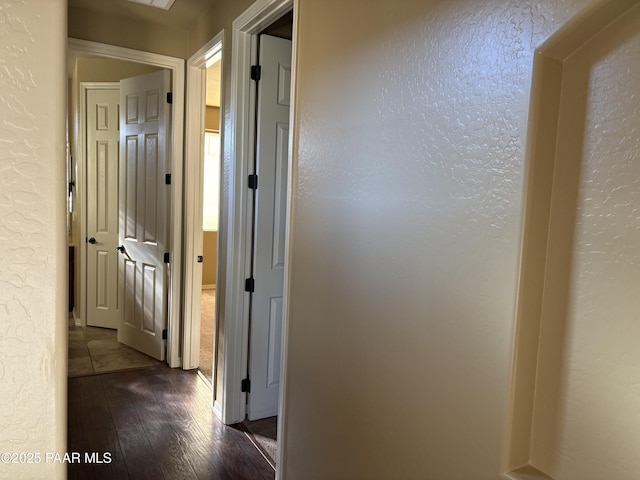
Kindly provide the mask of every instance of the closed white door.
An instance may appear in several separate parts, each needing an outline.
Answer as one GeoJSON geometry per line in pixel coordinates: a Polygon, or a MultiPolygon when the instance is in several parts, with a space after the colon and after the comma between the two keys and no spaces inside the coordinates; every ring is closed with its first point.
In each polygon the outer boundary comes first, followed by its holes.
{"type": "Polygon", "coordinates": [[[119,151],[119,116],[118,112],[119,96],[119,86],[116,82],[109,88],[104,87],[88,88],[86,95],[86,123],[87,141],[86,145],[87,181],[87,307],[86,320],[88,325],[115,329],[118,325],[119,312],[117,290],[117,276],[118,261],[116,248],[118,244],[118,173],[119,151]]]}
{"type": "Polygon", "coordinates": [[[170,185],[165,182],[168,167],[169,105],[167,100],[170,84],[170,75],[168,71],[161,71],[120,81],[120,111],[121,119],[119,205],[120,268],[119,273],[122,314],[118,329],[118,341],[159,360],[165,360],[166,340],[167,304],[168,265],[165,261],[165,254],[169,252],[168,202],[170,185]]]}
{"type": "Polygon", "coordinates": [[[248,419],[253,420],[277,415],[278,409],[282,345],[283,288],[284,272],[288,161],[289,116],[291,73],[291,41],[262,34],[260,38],[260,55],[261,75],[258,85],[256,167],[258,186],[256,193],[254,229],[254,291],[252,295],[249,376],[251,381],[248,403],[248,419]]]}

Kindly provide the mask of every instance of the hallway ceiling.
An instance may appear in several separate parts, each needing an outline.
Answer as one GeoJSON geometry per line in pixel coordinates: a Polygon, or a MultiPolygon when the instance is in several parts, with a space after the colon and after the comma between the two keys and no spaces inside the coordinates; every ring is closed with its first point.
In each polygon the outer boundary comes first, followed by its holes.
{"type": "Polygon", "coordinates": [[[217,0],[176,0],[170,10],[165,10],[131,2],[127,0],[68,0],[68,6],[85,9],[93,12],[120,16],[130,18],[161,25],[171,26],[184,29],[189,29],[196,19],[215,4],[217,0]]]}

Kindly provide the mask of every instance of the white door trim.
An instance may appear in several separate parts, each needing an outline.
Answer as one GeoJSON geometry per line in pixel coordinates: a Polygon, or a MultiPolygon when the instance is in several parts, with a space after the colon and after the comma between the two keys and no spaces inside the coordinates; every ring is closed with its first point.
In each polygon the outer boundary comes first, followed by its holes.
{"type": "MultiPolygon", "coordinates": [[[[241,392],[241,381],[247,371],[249,318],[248,313],[248,298],[243,289],[245,279],[249,274],[249,260],[251,253],[251,206],[248,201],[247,176],[251,170],[255,133],[254,125],[255,91],[249,76],[250,67],[257,58],[257,48],[256,35],[291,9],[294,5],[294,0],[257,0],[233,22],[232,37],[230,127],[228,132],[231,163],[229,182],[228,216],[229,220],[226,288],[223,365],[222,419],[224,423],[229,424],[245,420],[246,394],[241,392]]],[[[285,314],[283,320],[283,331],[286,332],[287,314],[286,272],[285,275],[285,314]]],[[[288,269],[289,248],[287,244],[285,256],[286,260],[285,273],[288,269]]],[[[283,361],[286,357],[286,344],[283,342],[283,361]]],[[[287,219],[287,240],[289,236],[289,213],[287,219]]],[[[294,81],[292,77],[292,93],[294,90],[294,81]]],[[[295,29],[294,25],[294,53],[295,49],[295,29]]],[[[290,181],[288,197],[291,191],[290,181]]]]}
{"type": "MultiPolygon", "coordinates": [[[[196,257],[202,254],[203,247],[202,228],[203,166],[204,150],[206,79],[206,68],[210,59],[222,52],[224,31],[221,31],[187,61],[187,110],[185,143],[185,263],[183,320],[183,369],[194,369],[199,365],[200,310],[202,274],[202,264],[198,264],[196,257]]],[[[224,75],[221,77],[221,92],[224,91],[224,75]]],[[[212,384],[215,385],[216,371],[214,367],[212,384]]],[[[222,127],[220,134],[224,137],[224,131],[222,127]]]]}
{"type": "MultiPolygon", "coordinates": [[[[170,139],[172,184],[170,206],[170,224],[172,228],[170,242],[170,267],[168,319],[167,358],[169,366],[173,368],[181,366],[180,343],[180,318],[181,310],[180,293],[182,288],[181,273],[182,249],[182,229],[178,227],[182,224],[182,200],[184,109],[185,87],[184,77],[185,63],[183,59],[147,52],[82,40],[68,38],[68,51],[78,55],[97,56],[146,64],[165,68],[171,71],[173,96],[173,107],[171,111],[172,134],[170,139]]],[[[82,167],[84,160],[83,150],[78,150],[78,178],[82,178],[85,173],[82,167]]],[[[82,211],[86,212],[86,194],[78,190],[79,198],[82,203],[82,211]]],[[[86,222],[82,222],[80,238],[86,238],[86,222]]],[[[86,248],[85,242],[80,242],[81,258],[85,258],[86,248]]],[[[86,298],[83,293],[81,300],[82,311],[86,313],[86,298]]],[[[81,279],[86,285],[86,269],[82,264],[81,279]]]]}

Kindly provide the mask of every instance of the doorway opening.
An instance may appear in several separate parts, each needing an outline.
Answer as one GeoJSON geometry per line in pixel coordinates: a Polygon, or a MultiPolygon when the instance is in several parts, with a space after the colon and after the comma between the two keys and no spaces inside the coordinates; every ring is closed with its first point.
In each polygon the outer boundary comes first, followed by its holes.
{"type": "Polygon", "coordinates": [[[215,395],[216,371],[216,345],[219,302],[219,295],[224,292],[224,282],[218,278],[218,238],[221,228],[219,219],[221,183],[221,146],[224,132],[221,126],[222,58],[222,32],[205,45],[188,60],[187,83],[189,87],[188,112],[186,123],[187,136],[185,174],[185,288],[183,318],[183,369],[197,369],[211,387],[215,395]]]}
{"type": "MultiPolygon", "coordinates": [[[[288,0],[262,0],[256,2],[233,21],[231,63],[231,93],[229,117],[229,137],[225,142],[225,158],[229,158],[229,173],[226,178],[228,191],[223,212],[227,220],[225,282],[229,287],[224,298],[224,306],[220,308],[224,332],[223,339],[217,347],[224,349],[219,353],[220,403],[218,410],[224,423],[229,424],[242,422],[246,419],[249,383],[247,377],[249,358],[249,295],[245,289],[250,283],[252,251],[251,233],[252,227],[252,196],[250,188],[250,175],[254,173],[256,133],[256,84],[249,74],[257,60],[258,34],[293,10],[293,2],[288,0]]],[[[285,220],[285,261],[288,256],[288,216],[285,220]]],[[[283,301],[283,330],[286,330],[286,286],[283,301]]],[[[290,197],[290,188],[286,188],[286,198],[290,197]]],[[[287,147],[291,140],[287,137],[287,147]]],[[[291,175],[288,169],[287,178],[291,175]]]]}
{"type": "Polygon", "coordinates": [[[217,281],[217,249],[219,226],[220,185],[220,171],[221,167],[220,156],[221,149],[220,136],[220,127],[221,69],[222,63],[221,54],[217,53],[207,62],[206,75],[205,127],[204,136],[202,179],[202,264],[200,326],[200,342],[199,369],[209,384],[213,385],[214,357],[216,287],[217,281]]]}
{"type": "Polygon", "coordinates": [[[277,448],[277,425],[280,400],[284,303],[284,291],[290,158],[289,149],[293,15],[291,11],[257,34],[257,68],[252,78],[255,82],[255,129],[250,194],[251,241],[249,305],[248,314],[248,357],[246,377],[247,408],[244,426],[249,436],[271,464],[276,468],[277,448]]]}
{"type": "MultiPolygon", "coordinates": [[[[162,326],[154,332],[158,352],[153,355],[173,367],[179,366],[181,361],[177,344],[178,320],[175,292],[180,290],[180,253],[181,245],[179,229],[156,229],[161,221],[172,226],[175,213],[181,210],[182,119],[184,91],[184,82],[179,74],[185,61],[170,57],[73,39],[69,39],[68,61],[70,85],[69,126],[69,236],[71,292],[69,306],[69,375],[78,375],[152,365],[160,362],[138,353],[146,347],[126,348],[118,342],[113,326],[113,312],[105,311],[116,303],[127,309],[118,276],[135,267],[132,261],[133,249],[123,249],[117,210],[120,202],[117,184],[121,183],[119,163],[119,79],[159,74],[167,90],[171,90],[176,102],[164,110],[166,121],[158,138],[165,137],[170,145],[164,154],[166,162],[162,172],[156,171],[157,186],[166,181],[165,172],[178,180],[160,193],[163,209],[157,208],[142,221],[133,222],[144,226],[145,243],[162,247],[160,266],[154,269],[147,262],[142,266],[147,283],[144,289],[156,288],[158,280],[164,282],[166,295],[160,295],[152,309],[162,313],[162,326]],[[150,237],[161,230],[167,230],[169,234],[156,241],[150,237]],[[95,313],[107,313],[97,319],[95,313]],[[88,312],[97,305],[96,312],[88,312]]],[[[149,205],[153,189],[145,188],[146,201],[149,205]]],[[[148,302],[134,308],[151,311],[148,302]]],[[[150,148],[152,141],[148,139],[145,146],[150,148]]],[[[148,113],[153,109],[148,99],[148,113]]],[[[130,148],[126,155],[134,154],[130,148]]],[[[138,188],[133,193],[138,196],[138,188]]]]}

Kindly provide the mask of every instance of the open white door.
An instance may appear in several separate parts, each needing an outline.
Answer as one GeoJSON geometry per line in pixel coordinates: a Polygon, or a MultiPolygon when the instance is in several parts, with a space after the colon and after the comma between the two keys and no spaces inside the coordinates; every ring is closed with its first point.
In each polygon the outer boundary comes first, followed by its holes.
{"type": "Polygon", "coordinates": [[[86,86],[86,116],[86,141],[87,208],[87,304],[86,321],[88,325],[114,329],[118,328],[119,310],[117,292],[118,278],[118,261],[116,248],[118,244],[118,190],[119,122],[118,106],[119,102],[119,85],[115,83],[111,85],[104,84],[86,86]]]}
{"type": "Polygon", "coordinates": [[[167,96],[170,85],[170,73],[165,70],[120,81],[120,86],[120,167],[119,200],[120,219],[119,230],[120,251],[119,288],[122,301],[122,314],[118,329],[118,341],[159,360],[165,360],[166,344],[163,333],[166,329],[167,317],[167,293],[168,267],[165,261],[165,253],[169,252],[168,243],[169,234],[168,215],[169,186],[165,181],[168,163],[169,104],[167,96]]]}
{"type": "Polygon", "coordinates": [[[261,75],[258,84],[256,166],[258,185],[256,192],[254,228],[254,291],[252,295],[249,375],[251,383],[248,399],[248,419],[253,420],[278,415],[278,405],[282,347],[281,342],[282,329],[286,215],[291,64],[291,41],[262,34],[260,38],[260,55],[261,75]]]}

